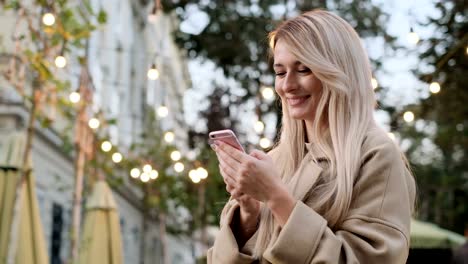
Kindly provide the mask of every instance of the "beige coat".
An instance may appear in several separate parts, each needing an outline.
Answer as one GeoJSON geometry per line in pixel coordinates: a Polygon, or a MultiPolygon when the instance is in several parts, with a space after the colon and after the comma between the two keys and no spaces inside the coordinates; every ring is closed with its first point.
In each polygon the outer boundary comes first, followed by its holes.
{"type": "MultiPolygon", "coordinates": [[[[293,196],[298,200],[287,222],[282,229],[277,225],[272,240],[263,255],[262,263],[285,264],[318,263],[362,263],[393,264],[406,262],[409,249],[410,219],[415,198],[415,181],[406,168],[400,152],[394,142],[384,133],[379,130],[372,130],[367,134],[362,147],[362,165],[354,181],[353,198],[349,214],[340,226],[333,231],[327,225],[327,220],[309,206],[311,202],[310,195],[313,191],[314,185],[320,177],[325,177],[328,172],[325,162],[314,163],[311,153],[319,160],[326,157],[311,145],[307,145],[308,153],[294,176],[298,182],[298,188],[293,196]]],[[[221,226],[213,247],[207,252],[208,264],[260,263],[250,254],[255,244],[256,233],[240,251],[229,224],[232,222],[234,212],[240,207],[235,200],[230,200],[222,212],[221,226]]]]}

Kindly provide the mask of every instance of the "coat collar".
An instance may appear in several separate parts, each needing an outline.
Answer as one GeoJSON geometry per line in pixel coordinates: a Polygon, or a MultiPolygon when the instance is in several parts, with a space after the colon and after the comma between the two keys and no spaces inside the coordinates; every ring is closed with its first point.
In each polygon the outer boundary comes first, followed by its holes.
{"type": "Polygon", "coordinates": [[[306,143],[306,148],[308,151],[292,179],[290,183],[288,184],[291,192],[296,199],[303,201],[306,199],[307,194],[316,182],[320,175],[323,169],[316,163],[322,160],[327,160],[327,159],[323,151],[320,150],[316,144],[312,143],[306,143]]]}
{"type": "MultiPolygon", "coordinates": [[[[306,145],[308,152],[303,159],[291,180],[288,184],[288,187],[290,192],[296,200],[301,201],[305,203],[308,198],[308,194],[321,175],[323,168],[316,163],[323,159],[327,159],[323,152],[319,152],[317,147],[312,144],[308,143],[306,145]]],[[[273,234],[268,247],[273,246],[279,235],[281,231],[281,228],[276,222],[273,234]]],[[[265,260],[268,259],[264,255],[265,260]]],[[[263,261],[261,263],[269,263],[263,261]]]]}
{"type": "Polygon", "coordinates": [[[312,142],[308,142],[304,144],[309,155],[310,155],[318,161],[323,160],[328,160],[328,159],[324,152],[318,147],[317,143],[312,142]]]}

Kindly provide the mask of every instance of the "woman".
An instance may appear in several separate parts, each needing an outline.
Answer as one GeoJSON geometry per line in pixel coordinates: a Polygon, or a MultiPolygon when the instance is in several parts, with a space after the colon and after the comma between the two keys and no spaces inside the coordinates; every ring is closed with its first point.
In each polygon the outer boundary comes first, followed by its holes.
{"type": "Polygon", "coordinates": [[[274,59],[275,89],[281,99],[283,114],[281,137],[274,149],[267,154],[256,150],[248,155],[218,141],[216,151],[220,164],[220,170],[231,198],[224,208],[221,219],[221,228],[213,247],[208,252],[208,263],[393,263],[405,263],[409,248],[410,220],[415,197],[415,184],[402,153],[384,131],[377,126],[373,116],[373,110],[376,103],[371,85],[371,72],[367,56],[359,37],[349,24],[334,14],[324,11],[311,11],[285,22],[269,35],[274,59]]]}

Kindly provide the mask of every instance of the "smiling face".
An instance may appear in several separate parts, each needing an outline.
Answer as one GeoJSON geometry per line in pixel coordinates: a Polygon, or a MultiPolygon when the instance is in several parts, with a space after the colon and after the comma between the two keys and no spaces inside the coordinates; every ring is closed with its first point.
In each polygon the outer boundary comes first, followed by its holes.
{"type": "Polygon", "coordinates": [[[322,85],[319,79],[315,76],[311,70],[299,61],[296,58],[288,49],[287,45],[280,39],[276,43],[274,50],[274,70],[276,75],[275,84],[275,89],[281,98],[283,105],[287,107],[290,117],[299,120],[304,120],[310,122],[314,122],[315,113],[322,91],[322,85]]]}

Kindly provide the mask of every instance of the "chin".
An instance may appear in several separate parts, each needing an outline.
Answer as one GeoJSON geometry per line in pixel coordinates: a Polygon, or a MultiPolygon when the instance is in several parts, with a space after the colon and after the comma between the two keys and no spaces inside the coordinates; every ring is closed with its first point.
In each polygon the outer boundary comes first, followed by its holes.
{"type": "Polygon", "coordinates": [[[304,120],[308,117],[307,116],[301,113],[300,114],[298,113],[291,113],[290,116],[292,119],[299,120],[304,120]]]}
{"type": "Polygon", "coordinates": [[[314,119],[315,113],[316,112],[308,110],[310,111],[295,111],[289,112],[289,116],[291,119],[298,120],[313,121],[314,119]]]}

